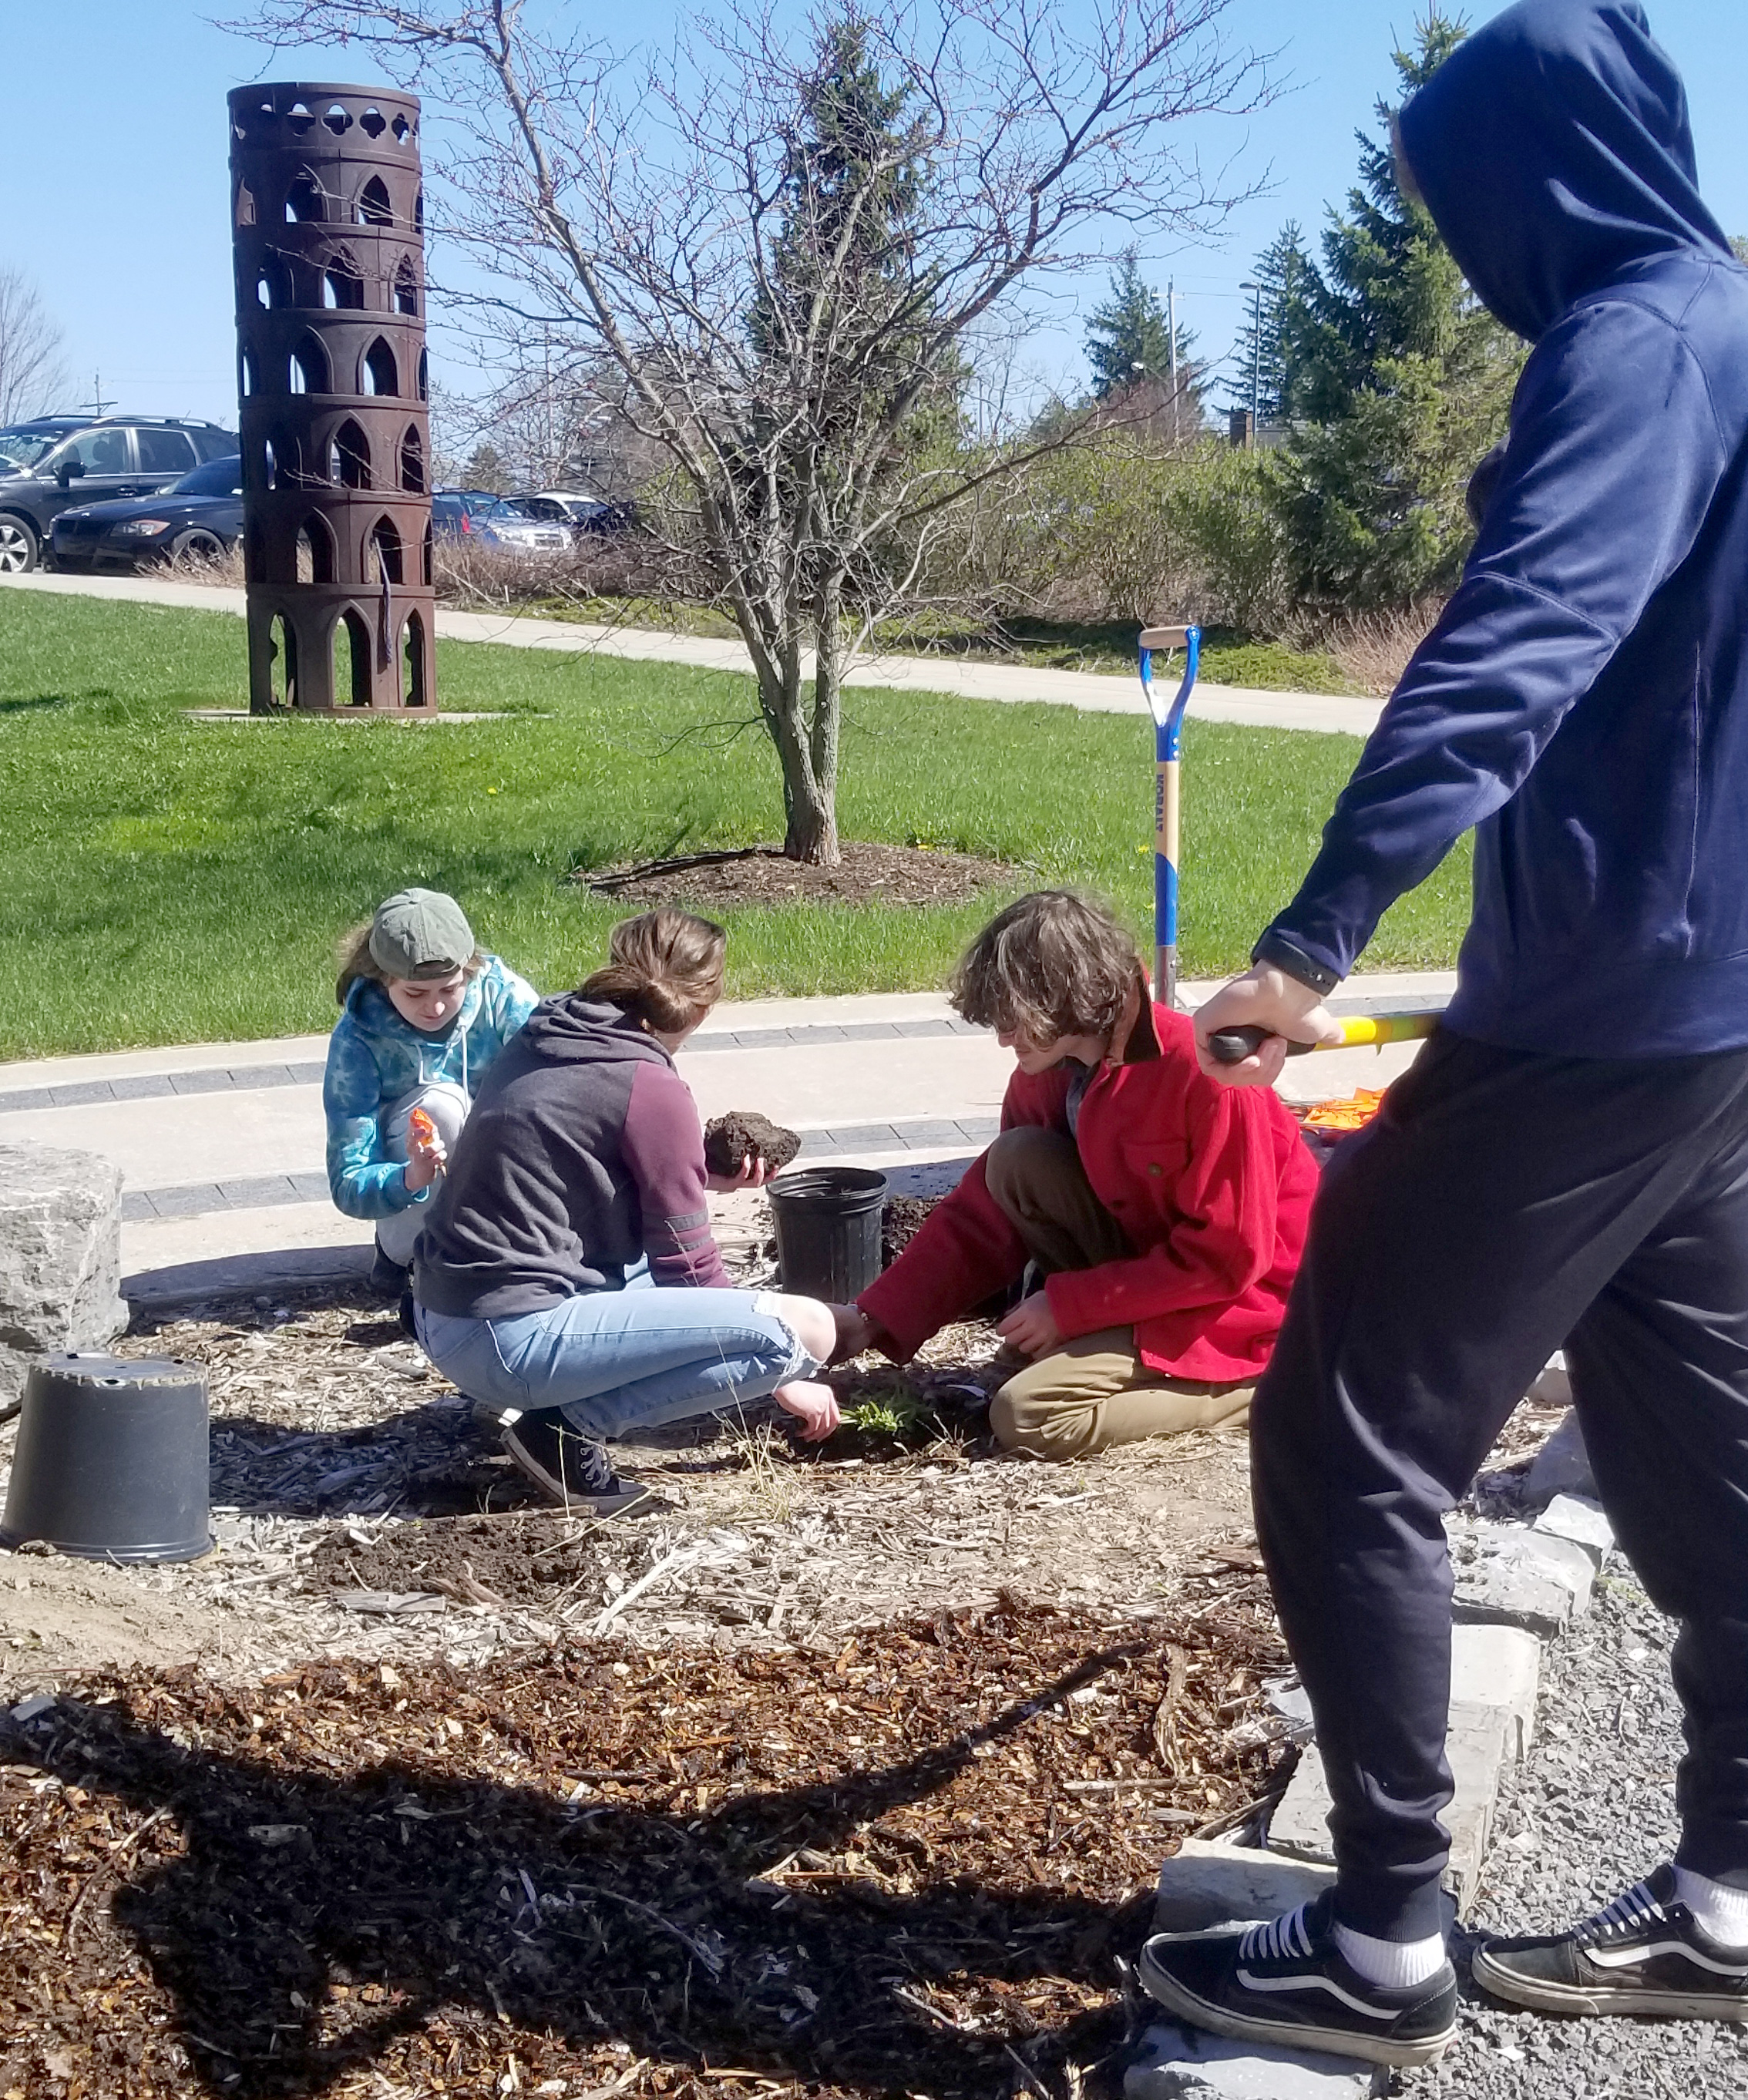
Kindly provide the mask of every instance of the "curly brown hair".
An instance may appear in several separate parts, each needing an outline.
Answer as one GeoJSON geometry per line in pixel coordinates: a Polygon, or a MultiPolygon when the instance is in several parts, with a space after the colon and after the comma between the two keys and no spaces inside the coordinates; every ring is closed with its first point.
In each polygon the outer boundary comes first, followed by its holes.
{"type": "Polygon", "coordinates": [[[1068,1035],[1110,1035],[1143,969],[1134,942],[1105,904],[1068,890],[1030,893],[1009,905],[982,931],[960,960],[951,979],[951,1003],[963,1017],[978,1026],[1022,1033],[1042,1047],[1068,1035]]]}
{"type": "Polygon", "coordinates": [[[722,996],[726,937],[722,926],[674,907],[662,907],[614,925],[609,938],[609,963],[585,978],[580,989],[585,995],[618,1005],[656,1033],[676,1034],[700,1021],[722,996]]]}

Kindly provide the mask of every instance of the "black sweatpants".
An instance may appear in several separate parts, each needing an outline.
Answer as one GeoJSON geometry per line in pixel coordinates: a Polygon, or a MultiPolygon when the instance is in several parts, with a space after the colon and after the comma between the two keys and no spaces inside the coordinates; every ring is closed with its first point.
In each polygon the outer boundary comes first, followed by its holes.
{"type": "Polygon", "coordinates": [[[1497,1050],[1446,1033],[1434,1037],[1368,1129],[1343,1143],[1327,1167],[1281,1339],[1252,1407],[1253,1480],[1258,1530],[1282,1625],[1310,1697],[1332,1798],[1339,1919],[1357,1930],[1396,1940],[1436,1934],[1449,1841],[1437,1818],[1452,1792],[1443,1749],[1449,1694],[1451,1574],[1441,1522],[1550,1353],[1564,1345],[1599,1490],[1621,1543],[1656,1603],[1681,1623],[1673,1662],[1688,1745],[1677,1784],[1684,1866],[1748,1887],[1748,1052],[1659,1061],[1572,1060],[1497,1050]]]}

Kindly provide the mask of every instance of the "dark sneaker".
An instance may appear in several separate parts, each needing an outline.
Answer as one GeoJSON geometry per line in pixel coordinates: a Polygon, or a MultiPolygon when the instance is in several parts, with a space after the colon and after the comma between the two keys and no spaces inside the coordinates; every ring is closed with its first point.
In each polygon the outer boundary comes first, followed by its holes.
{"type": "Polygon", "coordinates": [[[1347,1963],[1333,1939],[1331,1895],[1276,1919],[1241,1931],[1159,1934],[1145,1942],[1138,1965],[1141,1983],[1154,1998],[1190,2023],[1225,2036],[1288,2049],[1320,2050],[1390,2066],[1414,2067],[1435,2061],[1455,2034],[1456,1979],[1449,1961],[1425,1984],[1390,1989],[1368,1983],[1347,1963]]]}
{"type": "Polygon", "coordinates": [[[374,1242],[373,1264],[368,1278],[370,1287],[398,1301],[410,1288],[410,1268],[390,1260],[378,1240],[374,1242]]]}
{"type": "Polygon", "coordinates": [[[625,1480],[614,1471],[603,1447],[571,1429],[557,1410],[524,1412],[501,1429],[502,1444],[514,1464],[554,1504],[599,1517],[613,1516],[651,1500],[648,1490],[625,1480]]]}
{"type": "Polygon", "coordinates": [[[1559,1935],[1488,1939],[1473,1957],[1473,1980],[1498,1998],[1541,2010],[1576,2014],[1617,2014],[1748,2021],[1748,1948],[1723,1945],[1707,1935],[1676,1896],[1674,1872],[1666,1863],[1587,1921],[1559,1935]]]}

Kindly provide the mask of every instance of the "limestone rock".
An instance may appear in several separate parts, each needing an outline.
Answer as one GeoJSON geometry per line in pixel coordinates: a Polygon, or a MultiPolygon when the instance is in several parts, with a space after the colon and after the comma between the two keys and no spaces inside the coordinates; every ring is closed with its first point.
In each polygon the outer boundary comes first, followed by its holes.
{"type": "Polygon", "coordinates": [[[1163,1931],[1201,1930],[1231,1921],[1253,1922],[1273,1917],[1319,1896],[1335,1880],[1333,1867],[1281,1856],[1274,1852],[1216,1841],[1185,1838],[1177,1851],[1161,1864],[1154,1920],[1155,1929],[1163,1931]]]}
{"type": "Polygon", "coordinates": [[[1163,2023],[1149,2028],[1141,2037],[1141,2052],[1124,2075],[1124,2100],[1368,2100],[1388,2090],[1388,2071],[1360,2062],[1326,2054],[1293,2054],[1254,2043],[1242,2043],[1163,2023]]]}
{"type": "Polygon", "coordinates": [[[1587,1552],[1566,1538],[1512,1526],[1478,1524],[1468,1537],[1468,1556],[1458,1561],[1454,1608],[1459,1618],[1474,1622],[1516,1625],[1546,1638],[1588,1610],[1596,1569],[1587,1552]]]}
{"type": "Polygon", "coordinates": [[[52,1352],[104,1350],[127,1326],[130,1310],[119,1295],[121,1173],[113,1162],[93,1153],[18,1142],[0,1143],[0,1405],[18,1398],[30,1365],[52,1352]]]}
{"type": "Polygon", "coordinates": [[[1528,1630],[1512,1626],[1476,1624],[1453,1626],[1450,1699],[1454,1714],[1460,1708],[1491,1708],[1499,1711],[1506,1726],[1506,1755],[1520,1762],[1534,1738],[1542,1643],[1528,1630]]]}
{"type": "Polygon", "coordinates": [[[1615,1538],[1609,1520],[1600,1504],[1595,1501],[1563,1493],[1554,1497],[1535,1523],[1534,1531],[1574,1543],[1587,1554],[1599,1571],[1614,1546],[1615,1538]]]}

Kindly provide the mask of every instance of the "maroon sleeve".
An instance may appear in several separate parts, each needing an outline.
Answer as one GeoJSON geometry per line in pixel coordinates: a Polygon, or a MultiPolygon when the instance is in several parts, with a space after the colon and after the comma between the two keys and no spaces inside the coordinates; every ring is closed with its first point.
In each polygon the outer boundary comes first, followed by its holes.
{"type": "Polygon", "coordinates": [[[643,1241],[652,1281],[658,1286],[734,1288],[709,1228],[701,1127],[690,1090],[670,1067],[651,1062],[638,1065],[621,1133],[620,1154],[638,1188],[642,1211],[643,1241]]]}

